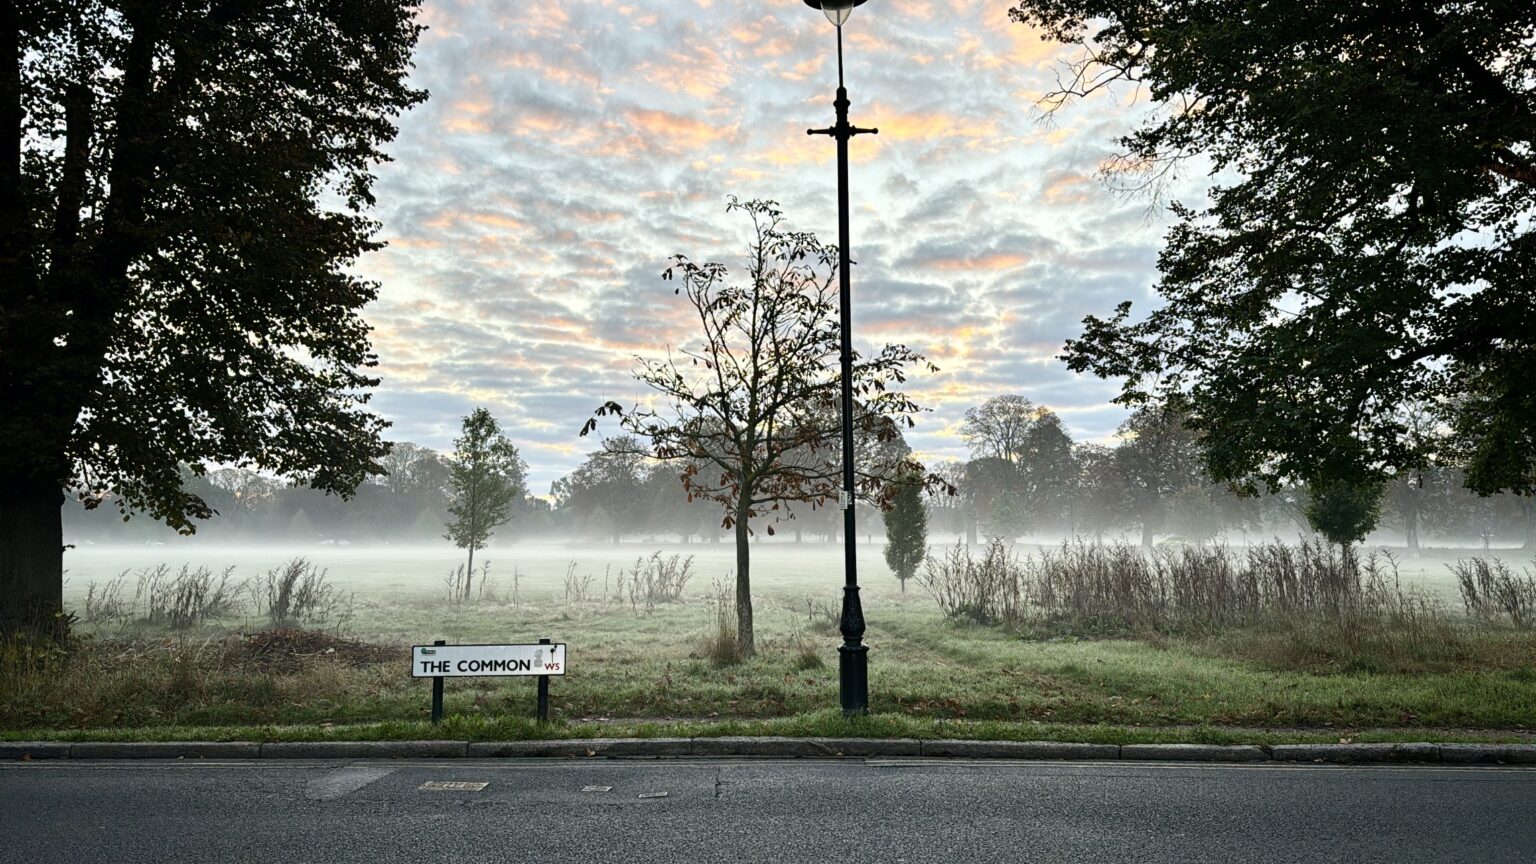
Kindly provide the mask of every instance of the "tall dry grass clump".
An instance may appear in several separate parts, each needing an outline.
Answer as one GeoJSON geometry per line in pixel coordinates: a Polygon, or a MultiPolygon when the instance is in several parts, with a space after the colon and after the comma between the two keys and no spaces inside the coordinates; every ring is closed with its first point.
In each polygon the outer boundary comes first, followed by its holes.
{"type": "Polygon", "coordinates": [[[1501,666],[1510,651],[1523,652],[1529,647],[1519,633],[1486,624],[1506,621],[1524,629],[1536,620],[1536,577],[1511,572],[1499,562],[1463,561],[1454,567],[1470,617],[1458,618],[1437,598],[1401,583],[1397,561],[1389,552],[1361,554],[1320,542],[1265,544],[1238,551],[1221,546],[1162,547],[1149,552],[1128,544],[1094,545],[1074,542],[1022,556],[994,541],[980,556],[958,547],[932,559],[920,580],[947,618],[1007,626],[1031,635],[1107,635],[1154,634],[1190,637],[1219,651],[1284,668],[1400,672],[1501,666]]]}
{"type": "Polygon", "coordinates": [[[1016,555],[1000,541],[993,541],[978,560],[966,547],[954,547],[940,555],[928,554],[926,566],[916,580],[936,601],[946,618],[985,624],[1016,624],[1022,611],[1021,601],[1026,581],[1025,574],[1016,555]]]}
{"type": "Polygon", "coordinates": [[[658,604],[680,602],[684,589],[693,576],[693,556],[672,555],[666,557],[658,550],[647,557],[637,558],[634,567],[620,570],[617,577],[615,598],[622,604],[627,601],[636,614],[643,609],[649,615],[658,604]]]}
{"type": "Polygon", "coordinates": [[[134,606],[143,608],[142,619],[144,623],[180,630],[199,626],[213,619],[238,614],[241,607],[239,594],[245,584],[233,578],[233,566],[216,574],[206,567],[193,568],[186,565],[175,571],[163,564],[138,570],[134,606]]]}
{"type": "Polygon", "coordinates": [[[1456,578],[1463,606],[1469,616],[1485,621],[1506,621],[1521,629],[1536,626],[1536,577],[1527,570],[1517,573],[1501,561],[1478,558],[1459,560],[1450,567],[1456,578]]]}
{"type": "Polygon", "coordinates": [[[713,626],[704,636],[702,653],[713,665],[720,668],[739,665],[744,658],[739,642],[736,624],[734,587],[732,580],[716,578],[712,587],[712,597],[714,608],[713,626]]]}
{"type": "Polygon", "coordinates": [[[1068,543],[1021,556],[1001,542],[992,542],[979,557],[960,546],[932,558],[920,580],[947,617],[978,622],[1082,632],[1108,632],[1134,630],[1208,631],[1298,617],[1342,620],[1381,615],[1404,620],[1423,616],[1434,603],[1400,586],[1395,559],[1385,553],[1365,556],[1321,542],[1273,543],[1238,551],[1222,546],[1175,546],[1146,551],[1129,544],[1068,543]]]}
{"type": "Polygon", "coordinates": [[[328,580],[328,572],[302,558],[295,558],[281,566],[270,570],[253,581],[251,590],[257,612],[265,617],[276,627],[285,627],[301,622],[319,623],[336,618],[342,613],[345,599],[328,580]]]}

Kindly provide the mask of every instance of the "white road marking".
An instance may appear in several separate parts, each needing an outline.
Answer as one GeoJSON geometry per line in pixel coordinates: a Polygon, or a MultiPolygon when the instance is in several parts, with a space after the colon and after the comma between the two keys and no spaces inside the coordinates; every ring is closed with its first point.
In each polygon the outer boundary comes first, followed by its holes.
{"type": "Polygon", "coordinates": [[[489,785],[489,781],[426,781],[418,787],[418,791],[481,791],[489,785]]]}
{"type": "Polygon", "coordinates": [[[305,798],[315,800],[330,800],[342,797],[395,772],[399,768],[373,765],[354,765],[341,768],[309,781],[306,785],[304,794],[305,798]]]}

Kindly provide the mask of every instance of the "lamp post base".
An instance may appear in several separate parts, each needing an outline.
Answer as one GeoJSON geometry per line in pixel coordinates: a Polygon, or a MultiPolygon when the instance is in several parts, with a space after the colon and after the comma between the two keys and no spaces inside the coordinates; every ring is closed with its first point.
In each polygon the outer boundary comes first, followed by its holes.
{"type": "Polygon", "coordinates": [[[844,589],[841,629],[844,641],[839,647],[840,698],[843,716],[864,715],[868,713],[868,646],[861,644],[865,628],[858,586],[850,585],[844,589]]]}
{"type": "Polygon", "coordinates": [[[845,716],[868,715],[868,646],[860,644],[856,645],[845,643],[839,647],[840,694],[842,711],[845,716]]]}

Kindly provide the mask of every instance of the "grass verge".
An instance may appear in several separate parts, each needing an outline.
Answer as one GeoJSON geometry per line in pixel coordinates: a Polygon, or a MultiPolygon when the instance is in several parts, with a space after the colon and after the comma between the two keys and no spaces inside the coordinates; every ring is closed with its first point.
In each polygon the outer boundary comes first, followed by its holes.
{"type": "Polygon", "coordinates": [[[438,727],[422,720],[334,725],[154,726],[130,728],[66,729],[19,729],[0,731],[0,741],[88,742],[223,741],[264,742],[456,740],[483,741],[558,740],[586,738],[706,738],[732,736],[947,739],[1002,741],[1046,741],[1109,744],[1169,743],[1229,744],[1374,743],[1430,742],[1437,743],[1533,743],[1532,736],[1508,732],[1438,729],[1286,730],[1213,726],[1155,727],[936,719],[885,713],[846,719],[836,709],[831,709],[789,717],[609,723],[548,723],[513,717],[449,717],[438,727]]]}

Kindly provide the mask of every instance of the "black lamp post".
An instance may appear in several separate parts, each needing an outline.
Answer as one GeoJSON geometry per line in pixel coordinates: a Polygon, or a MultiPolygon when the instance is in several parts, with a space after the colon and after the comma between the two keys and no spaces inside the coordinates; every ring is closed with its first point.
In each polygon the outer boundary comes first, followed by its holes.
{"type": "Polygon", "coordinates": [[[851,378],[852,362],[850,311],[848,164],[848,140],[855,135],[865,133],[875,134],[879,130],[852,127],[847,118],[849,103],[843,81],[841,27],[855,8],[867,0],[805,0],[807,5],[822,11],[837,29],[838,83],[835,102],[836,126],[809,130],[807,134],[831,135],[837,140],[839,224],[839,294],[843,481],[840,502],[844,513],[845,583],[840,622],[843,644],[839,647],[840,701],[845,717],[868,713],[867,646],[862,643],[865,625],[858,587],[855,543],[853,407],[851,378]]]}

